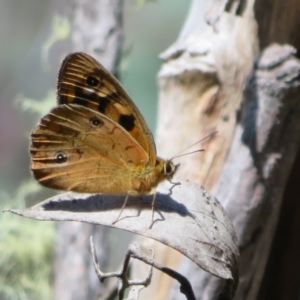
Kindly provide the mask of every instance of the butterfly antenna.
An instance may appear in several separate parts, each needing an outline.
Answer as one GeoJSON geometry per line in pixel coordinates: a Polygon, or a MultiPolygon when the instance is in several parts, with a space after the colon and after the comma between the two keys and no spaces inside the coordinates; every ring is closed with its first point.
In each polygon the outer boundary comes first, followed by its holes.
{"type": "Polygon", "coordinates": [[[200,149],[190,152],[182,154],[180,154],[186,151],[199,143],[203,142],[204,140],[209,139],[216,135],[218,132],[219,131],[215,131],[210,134],[206,136],[200,140],[191,145],[178,153],[171,158],[170,160],[172,160],[176,158],[191,154],[199,152],[205,151],[204,149],[200,149]]]}
{"type": "Polygon", "coordinates": [[[185,153],[178,155],[175,156],[170,159],[172,160],[176,158],[192,154],[205,151],[205,149],[199,149],[194,151],[186,153],[185,153]]]}

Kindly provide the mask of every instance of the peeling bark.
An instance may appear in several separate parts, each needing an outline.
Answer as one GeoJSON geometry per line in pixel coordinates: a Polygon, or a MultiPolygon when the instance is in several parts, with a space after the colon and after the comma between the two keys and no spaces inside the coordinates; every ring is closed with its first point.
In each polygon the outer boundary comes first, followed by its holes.
{"type": "MultiPolygon", "coordinates": [[[[263,277],[277,223],[286,183],[300,145],[299,126],[300,107],[298,103],[300,63],[294,56],[296,49],[288,45],[271,45],[259,55],[258,46],[257,26],[254,17],[254,1],[243,1],[239,2],[229,1],[224,5],[224,1],[215,2],[228,12],[205,8],[209,14],[204,14],[203,1],[192,1],[190,13],[178,40],[161,56],[165,61],[159,74],[160,96],[157,142],[160,155],[168,157],[173,154],[175,146],[178,152],[215,130],[219,131],[219,139],[215,139],[204,148],[206,153],[182,158],[179,175],[201,183],[206,188],[214,193],[232,218],[239,240],[241,252],[240,267],[240,286],[235,299],[256,299],[263,277]],[[204,22],[205,18],[214,26],[209,26],[204,22]]],[[[160,249],[160,259],[171,267],[180,271],[191,280],[197,299],[216,299],[224,282],[200,270],[192,263],[171,250],[152,243],[147,242],[147,247],[160,249]]],[[[156,299],[179,299],[178,287],[174,287],[170,296],[169,292],[172,282],[162,275],[152,282],[151,290],[145,291],[144,297],[152,296],[156,299]]],[[[292,28],[290,24],[284,27],[287,33],[292,28]]],[[[263,13],[262,2],[256,4],[263,13]]],[[[275,5],[273,13],[277,11],[279,6],[275,5]]],[[[295,11],[300,7],[295,4],[295,11]]],[[[261,38],[264,34],[259,30],[261,38]]]]}

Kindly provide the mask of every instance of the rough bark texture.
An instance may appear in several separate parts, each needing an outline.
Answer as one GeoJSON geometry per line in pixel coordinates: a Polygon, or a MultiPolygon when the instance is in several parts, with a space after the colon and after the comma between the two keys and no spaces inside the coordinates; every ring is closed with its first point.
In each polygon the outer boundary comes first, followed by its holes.
{"type": "MultiPolygon", "coordinates": [[[[95,273],[90,251],[89,240],[90,236],[93,235],[100,264],[104,269],[109,259],[108,236],[108,228],[101,226],[87,224],[83,223],[65,222],[58,222],[58,238],[56,248],[54,287],[55,299],[75,300],[103,298],[102,294],[105,290],[104,286],[100,285],[95,273]]],[[[70,0],[66,9],[67,13],[70,14],[71,26],[71,40],[72,42],[71,51],[75,52],[79,51],[83,51],[93,56],[105,66],[110,71],[116,75],[116,72],[123,42],[122,19],[123,2],[120,0],[98,0],[94,1],[78,0],[70,0]]]]}
{"type": "MultiPolygon", "coordinates": [[[[219,130],[219,138],[205,145],[205,153],[182,158],[179,175],[201,183],[216,195],[232,218],[239,239],[241,252],[240,265],[240,286],[235,299],[256,299],[262,282],[278,220],[284,192],[291,169],[299,149],[300,139],[299,133],[300,127],[299,81],[300,63],[294,56],[295,48],[285,45],[269,45],[274,41],[300,43],[293,34],[297,29],[297,22],[277,22],[276,15],[283,9],[278,2],[272,6],[272,11],[266,7],[267,1],[257,1],[256,8],[259,24],[264,24],[259,30],[260,43],[269,47],[258,56],[258,40],[256,23],[254,19],[254,1],[228,2],[220,8],[226,7],[227,12],[220,13],[220,9],[204,7],[203,1],[193,0],[191,10],[181,34],[175,44],[162,55],[165,62],[159,75],[160,97],[157,142],[160,156],[169,157],[215,130],[219,130]],[[213,26],[206,25],[204,14],[207,10],[206,18],[213,26]],[[264,16],[265,12],[270,22],[266,24],[264,16]]],[[[156,259],[181,272],[191,280],[197,299],[216,299],[224,282],[202,271],[192,263],[173,251],[148,241],[147,246],[155,249],[156,259]]],[[[144,292],[143,297],[158,299],[182,299],[176,285],[170,295],[171,279],[159,274],[153,280],[151,288],[144,292]]],[[[291,16],[292,20],[296,18],[299,5],[291,1],[284,10],[285,20],[291,16]]],[[[270,295],[267,291],[262,288],[262,295],[270,295]]],[[[299,235],[299,228],[294,230],[294,236],[299,235]]],[[[296,299],[285,296],[279,299],[296,299]]]]}
{"type": "MultiPolygon", "coordinates": [[[[300,250],[300,241],[299,237],[300,233],[300,204],[298,195],[300,194],[298,179],[300,175],[300,152],[298,147],[295,148],[298,149],[297,156],[287,182],[284,195],[278,223],[274,239],[271,248],[270,255],[259,293],[257,299],[261,300],[266,299],[298,299],[300,291],[300,258],[299,254],[300,250]]],[[[299,57],[300,42],[299,27],[300,18],[299,20],[300,6],[299,1],[295,0],[290,0],[286,2],[265,0],[256,2],[255,11],[259,27],[259,39],[261,47],[264,48],[273,42],[282,43],[287,43],[293,46],[297,51],[296,55],[299,57]]],[[[292,135],[289,142],[287,143],[291,143],[292,135]]],[[[298,93],[298,100],[300,96],[298,93]]]]}
{"type": "MultiPolygon", "coordinates": [[[[290,231],[289,242],[299,235],[298,223],[286,223],[285,216],[296,218],[300,204],[289,203],[296,208],[291,213],[285,205],[284,193],[300,144],[300,122],[299,85],[300,63],[294,56],[295,48],[287,45],[271,44],[275,42],[290,43],[298,50],[300,43],[300,37],[297,33],[300,5],[294,0],[283,3],[268,0],[248,1],[210,1],[194,0],[185,25],[177,41],[162,56],[164,64],[159,75],[160,97],[157,138],[158,154],[163,157],[170,157],[217,129],[219,137],[204,144],[205,152],[183,157],[178,175],[200,183],[215,194],[232,218],[239,240],[241,253],[240,262],[240,286],[235,299],[261,299],[272,294],[274,300],[279,293],[274,294],[274,285],[279,286],[268,278],[285,252],[277,250],[282,241],[282,227],[290,231]],[[274,252],[271,247],[280,214],[279,230],[273,243],[274,252]],[[258,42],[266,50],[259,55],[258,42]],[[265,279],[264,274],[270,252],[270,258],[265,279]],[[254,17],[256,12],[258,27],[254,17]]],[[[106,17],[120,19],[119,1],[82,1],[75,2],[72,8],[74,27],[72,38],[75,51],[87,51],[114,71],[119,51],[120,31],[119,22],[103,21],[106,17]],[[114,58],[105,61],[108,48],[114,58]],[[111,5],[118,8],[111,13],[106,9],[111,5]],[[113,52],[112,43],[116,48],[113,52]]],[[[60,292],[68,285],[69,294],[56,294],[56,299],[92,299],[95,294],[86,282],[89,273],[85,255],[78,257],[73,253],[88,253],[81,246],[88,247],[87,239],[76,240],[81,225],[69,223],[60,228],[69,238],[62,236],[62,240],[72,241],[74,236],[76,243],[62,246],[58,244],[57,252],[68,258],[73,257],[71,262],[57,260],[56,264],[72,271],[76,258],[78,270],[58,283],[65,275],[56,278],[56,285],[60,292]],[[76,288],[84,289],[85,293],[80,294],[76,288]],[[75,288],[69,285],[72,280],[75,288]]],[[[217,299],[224,282],[200,270],[196,265],[164,246],[147,240],[145,247],[154,249],[156,260],[183,273],[192,283],[197,299],[217,299]]],[[[178,286],[172,287],[173,280],[154,271],[152,285],[140,294],[143,299],[181,299],[178,286]]],[[[289,284],[297,284],[296,279],[290,280],[290,264],[282,263],[277,275],[282,287],[280,299],[290,299],[297,294],[297,287],[290,288],[289,284]],[[278,275],[281,269],[285,275],[278,275]]],[[[295,250],[285,257],[285,261],[300,263],[295,250]]],[[[93,227],[87,227],[87,235],[94,231],[93,227]]],[[[142,278],[147,272],[135,276],[142,278]]],[[[286,198],[292,193],[287,191],[286,198]]],[[[98,253],[100,248],[96,245],[98,253]]]]}
{"type": "Polygon", "coordinates": [[[255,14],[258,24],[259,32],[259,37],[260,45],[262,49],[275,42],[283,44],[287,43],[291,45],[297,49],[300,49],[300,39],[299,35],[300,19],[299,20],[300,8],[299,1],[297,0],[282,1],[264,0],[260,0],[255,2],[255,14]]]}
{"type": "Polygon", "coordinates": [[[72,51],[84,51],[91,55],[99,61],[111,72],[116,75],[118,64],[120,59],[120,55],[122,51],[123,39],[123,0],[98,0],[94,1],[78,0],[70,0],[71,25],[72,31],[71,30],[72,51]]]}
{"type": "Polygon", "coordinates": [[[266,299],[299,299],[300,275],[300,258],[299,254],[300,250],[300,241],[299,237],[300,221],[300,204],[299,200],[300,188],[299,184],[300,172],[300,157],[298,152],[297,158],[293,166],[293,170],[290,174],[284,195],[276,232],[271,248],[270,256],[267,264],[265,273],[257,299],[261,300],[266,299]]]}

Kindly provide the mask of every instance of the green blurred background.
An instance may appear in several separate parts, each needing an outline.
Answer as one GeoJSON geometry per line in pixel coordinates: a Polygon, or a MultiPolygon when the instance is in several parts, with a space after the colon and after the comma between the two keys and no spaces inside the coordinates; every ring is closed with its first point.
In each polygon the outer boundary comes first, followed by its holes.
{"type": "MultiPolygon", "coordinates": [[[[35,182],[30,182],[29,160],[28,149],[30,132],[40,119],[39,114],[25,108],[34,100],[46,111],[55,105],[55,97],[56,75],[61,61],[68,52],[69,42],[67,38],[54,43],[50,43],[56,18],[64,8],[59,1],[39,0],[1,0],[0,5],[0,145],[0,208],[20,208],[31,205],[55,194],[55,192],[38,186],[35,182]],[[47,45],[48,64],[42,59],[47,45]],[[44,103],[44,98],[49,101],[44,103]]],[[[177,38],[189,8],[190,0],[165,0],[143,2],[126,0],[125,5],[124,27],[126,39],[123,58],[120,68],[121,81],[140,109],[153,131],[155,131],[157,103],[157,82],[156,77],[161,65],[158,55],[169,47],[177,38]]],[[[51,260],[53,253],[52,245],[55,239],[55,231],[53,223],[28,220],[7,213],[0,216],[0,252],[0,299],[51,299],[51,260]]]]}

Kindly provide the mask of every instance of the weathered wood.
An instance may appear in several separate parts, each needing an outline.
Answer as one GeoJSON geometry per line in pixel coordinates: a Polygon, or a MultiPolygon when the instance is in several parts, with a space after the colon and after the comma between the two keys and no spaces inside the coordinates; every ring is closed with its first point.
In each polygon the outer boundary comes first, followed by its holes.
{"type": "Polygon", "coordinates": [[[228,212],[232,217],[239,240],[241,252],[240,265],[240,287],[237,294],[237,299],[256,299],[259,288],[262,280],[278,218],[286,182],[299,148],[300,140],[299,132],[300,126],[298,121],[300,114],[300,105],[299,101],[300,83],[298,79],[300,71],[300,62],[293,57],[294,49],[288,46],[272,45],[262,54],[244,92],[243,107],[241,115],[241,124],[237,126],[236,134],[232,146],[217,187],[215,193],[222,201],[228,212]]]}
{"type": "Polygon", "coordinates": [[[300,204],[299,200],[300,188],[299,182],[300,174],[300,156],[298,150],[297,158],[293,166],[293,169],[290,174],[284,194],[278,223],[275,236],[271,248],[267,266],[257,299],[259,300],[270,299],[298,299],[300,283],[300,241],[299,236],[300,232],[300,204]]]}
{"type": "Polygon", "coordinates": [[[91,1],[81,0],[73,0],[69,2],[69,11],[72,29],[71,34],[72,51],[82,51],[88,53],[99,61],[111,72],[116,75],[117,73],[119,61],[121,56],[124,37],[123,28],[123,0],[114,0],[110,1],[102,0],[91,1]]]}
{"type": "MultiPolygon", "coordinates": [[[[265,273],[260,292],[257,299],[297,299],[299,295],[300,277],[300,256],[299,258],[300,246],[299,240],[300,228],[299,222],[300,216],[300,208],[298,199],[299,191],[298,179],[300,175],[299,170],[300,153],[298,150],[298,155],[287,183],[280,214],[280,219],[276,231],[276,235],[273,241],[267,268],[265,273]]],[[[259,38],[261,47],[266,47],[271,43],[288,43],[298,50],[297,57],[299,57],[300,42],[299,27],[300,2],[296,0],[281,1],[257,0],[255,7],[256,18],[259,26],[259,38]]]]}
{"type": "Polygon", "coordinates": [[[258,33],[259,35],[260,46],[264,48],[268,46],[272,43],[288,43],[296,48],[296,49],[300,49],[299,25],[300,5],[298,0],[279,1],[265,0],[255,0],[255,14],[259,29],[258,33]]]}
{"type": "MultiPolygon", "coordinates": [[[[165,62],[159,74],[160,97],[157,139],[158,153],[164,157],[169,157],[184,149],[214,131],[218,130],[218,135],[212,140],[200,145],[206,152],[195,155],[186,156],[180,159],[181,164],[178,174],[202,184],[209,190],[214,187],[222,171],[233,137],[237,121],[237,114],[241,103],[244,84],[250,72],[258,50],[256,34],[256,24],[251,15],[251,9],[245,18],[226,13],[221,15],[215,29],[205,23],[205,14],[209,7],[203,5],[203,1],[193,1],[190,12],[183,29],[178,39],[162,56],[165,62]]],[[[151,290],[145,291],[145,297],[155,294],[155,299],[167,299],[172,282],[164,276],[159,276],[152,280],[151,290]]],[[[168,249],[161,250],[161,246],[153,245],[156,253],[160,251],[158,260],[162,260],[164,264],[168,264],[172,268],[177,269],[181,259],[178,254],[168,249]]],[[[191,272],[188,277],[195,284],[197,277],[191,272]]],[[[201,299],[202,292],[199,288],[196,292],[196,298],[201,299]]],[[[172,297],[176,300],[177,291],[172,297]]]]}
{"type": "MultiPolygon", "coordinates": [[[[256,299],[263,276],[278,218],[286,182],[300,144],[299,121],[300,112],[297,97],[299,98],[299,61],[292,56],[296,52],[291,46],[272,45],[261,56],[252,72],[251,78],[246,81],[258,53],[256,30],[256,24],[253,18],[253,1],[241,1],[242,8],[232,9],[238,15],[223,13],[218,17],[213,29],[205,27],[203,12],[203,2],[193,0],[189,17],[177,42],[163,54],[165,62],[160,73],[160,100],[157,139],[159,152],[165,157],[172,155],[215,130],[219,130],[219,136],[204,146],[206,153],[182,158],[179,175],[202,183],[207,189],[212,190],[232,217],[239,239],[242,253],[240,270],[241,280],[240,287],[235,299],[256,299]]],[[[194,264],[170,250],[147,242],[147,247],[160,249],[160,259],[174,269],[181,265],[179,269],[191,280],[197,299],[216,299],[223,283],[198,269],[194,264]]],[[[150,295],[156,299],[168,299],[171,282],[161,275],[144,294],[147,299],[150,295]]],[[[176,286],[170,298],[177,299],[176,286]]]]}

